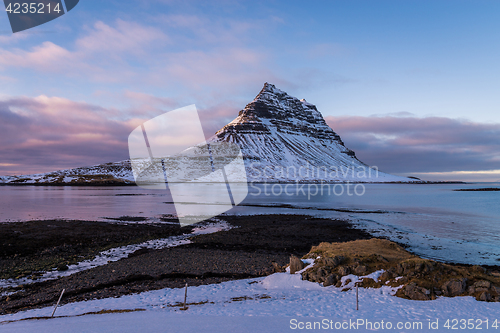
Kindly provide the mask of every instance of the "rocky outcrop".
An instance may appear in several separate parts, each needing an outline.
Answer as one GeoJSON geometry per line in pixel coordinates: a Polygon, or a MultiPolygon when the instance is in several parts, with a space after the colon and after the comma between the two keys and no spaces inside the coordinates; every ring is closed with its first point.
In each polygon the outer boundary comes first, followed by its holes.
{"type": "Polygon", "coordinates": [[[290,274],[294,274],[298,271],[302,270],[305,266],[305,264],[297,257],[292,255],[290,258],[290,274]]]}
{"type": "Polygon", "coordinates": [[[361,277],[383,270],[377,281],[366,277],[361,279],[360,287],[379,287],[386,285],[397,288],[396,296],[414,300],[433,300],[440,296],[448,297],[465,296],[473,296],[479,301],[500,301],[500,274],[496,271],[492,271],[480,266],[468,266],[447,264],[420,258],[411,254],[398,245],[387,240],[374,239],[341,243],[321,243],[318,247],[313,247],[311,251],[305,258],[316,258],[314,266],[302,273],[302,279],[322,283],[324,287],[333,285],[340,288],[345,288],[348,283],[342,283],[341,278],[351,274],[361,277]]]}

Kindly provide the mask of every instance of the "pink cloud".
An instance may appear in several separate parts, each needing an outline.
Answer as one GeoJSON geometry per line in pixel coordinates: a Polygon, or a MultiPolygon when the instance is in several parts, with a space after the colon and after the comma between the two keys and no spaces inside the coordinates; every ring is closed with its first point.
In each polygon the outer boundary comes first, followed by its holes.
{"type": "Polygon", "coordinates": [[[0,131],[2,132],[0,148],[0,158],[3,162],[0,166],[0,174],[15,174],[52,171],[65,168],[82,166],[121,160],[127,158],[126,137],[140,120],[117,121],[109,119],[117,114],[117,110],[97,106],[56,97],[49,97],[41,95],[35,98],[21,97],[0,102],[0,131]]]}
{"type": "Polygon", "coordinates": [[[71,62],[76,57],[71,52],[51,42],[44,42],[40,45],[35,47],[30,51],[25,51],[20,49],[16,49],[13,51],[0,50],[0,66],[7,67],[16,67],[31,68],[46,71],[54,71],[59,72],[62,68],[61,64],[71,62]]]}
{"type": "MultiPolygon", "coordinates": [[[[21,174],[44,172],[123,160],[128,158],[127,138],[131,131],[145,121],[176,108],[175,102],[170,99],[127,90],[122,96],[128,100],[130,106],[124,110],[102,107],[82,102],[77,102],[59,97],[50,97],[43,95],[34,98],[20,97],[0,101],[0,131],[2,135],[0,139],[0,175],[21,174]]],[[[240,106],[235,101],[225,101],[208,108],[197,108],[207,139],[228,122],[236,117],[240,106]]]]}
{"type": "Polygon", "coordinates": [[[500,124],[491,124],[475,123],[470,121],[440,117],[433,117],[421,118],[405,115],[404,117],[396,116],[379,116],[363,117],[357,116],[325,117],[328,124],[340,135],[347,146],[355,151],[359,159],[371,165],[377,165],[383,171],[405,174],[421,172],[443,172],[485,170],[500,170],[500,124]]]}

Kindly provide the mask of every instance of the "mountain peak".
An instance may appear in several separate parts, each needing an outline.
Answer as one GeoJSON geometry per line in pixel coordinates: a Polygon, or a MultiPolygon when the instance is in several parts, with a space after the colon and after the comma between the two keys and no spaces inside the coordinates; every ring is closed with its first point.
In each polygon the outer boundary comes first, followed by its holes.
{"type": "Polygon", "coordinates": [[[279,89],[273,84],[266,82],[261,90],[258,95],[254,98],[253,102],[257,101],[262,100],[266,101],[274,98],[275,99],[281,99],[286,96],[290,97],[287,93],[279,89]]]}
{"type": "Polygon", "coordinates": [[[282,90],[277,88],[274,84],[267,82],[265,82],[263,87],[260,93],[258,94],[265,92],[282,95],[287,95],[287,93],[282,90]]]}
{"type": "Polygon", "coordinates": [[[319,113],[315,105],[309,103],[304,99],[299,99],[295,97],[291,96],[284,91],[278,88],[273,84],[266,82],[263,87],[259,93],[251,103],[249,103],[245,109],[249,106],[259,102],[261,102],[269,106],[273,105],[278,108],[291,109],[300,113],[308,113],[317,120],[323,120],[321,113],[319,113]]]}
{"type": "Polygon", "coordinates": [[[248,104],[244,109],[240,111],[238,117],[215,134],[221,139],[229,133],[243,132],[248,133],[270,133],[270,131],[276,131],[282,133],[310,136],[318,138],[322,138],[335,141],[342,145],[344,145],[340,138],[326,123],[322,115],[313,104],[309,103],[304,99],[300,100],[297,98],[289,95],[284,91],[278,88],[273,84],[266,82],[261,90],[254,100],[248,104]]]}

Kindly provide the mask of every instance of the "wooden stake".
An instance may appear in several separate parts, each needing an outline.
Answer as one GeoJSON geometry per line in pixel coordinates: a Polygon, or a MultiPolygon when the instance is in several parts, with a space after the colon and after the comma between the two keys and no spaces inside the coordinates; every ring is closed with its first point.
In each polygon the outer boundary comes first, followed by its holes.
{"type": "Polygon", "coordinates": [[[358,284],[357,282],[355,283],[356,287],[356,310],[359,310],[359,306],[358,295],[358,284]]]}
{"type": "Polygon", "coordinates": [[[188,283],[186,283],[185,288],[185,293],[184,302],[184,306],[182,310],[187,310],[186,304],[187,298],[187,293],[188,283]]]}
{"type": "Polygon", "coordinates": [[[55,316],[54,315],[59,304],[65,291],[65,289],[63,289],[57,302],[52,313],[51,318],[55,316]]]}

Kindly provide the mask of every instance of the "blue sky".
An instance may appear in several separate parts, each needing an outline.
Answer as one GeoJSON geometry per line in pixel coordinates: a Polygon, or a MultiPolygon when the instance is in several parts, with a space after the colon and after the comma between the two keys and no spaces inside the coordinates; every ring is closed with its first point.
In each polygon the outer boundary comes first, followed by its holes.
{"type": "Polygon", "coordinates": [[[0,17],[0,113],[4,134],[0,151],[0,174],[42,172],[127,158],[126,137],[134,125],[169,110],[194,103],[200,110],[208,136],[229,121],[258,93],[264,82],[271,82],[292,95],[312,102],[361,160],[389,172],[416,175],[428,179],[500,180],[500,67],[497,62],[500,57],[500,1],[214,1],[139,0],[105,1],[82,0],[71,12],[47,24],[16,34],[11,34],[6,14],[0,17]]]}

